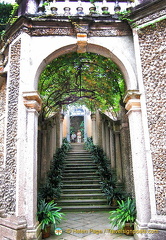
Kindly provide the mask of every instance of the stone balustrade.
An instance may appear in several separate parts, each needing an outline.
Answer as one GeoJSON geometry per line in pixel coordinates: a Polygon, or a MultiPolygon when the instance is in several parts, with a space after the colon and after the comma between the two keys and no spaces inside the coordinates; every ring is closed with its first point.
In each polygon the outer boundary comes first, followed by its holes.
{"type": "Polygon", "coordinates": [[[72,0],[53,0],[49,1],[41,0],[39,4],[34,0],[28,0],[28,3],[27,1],[23,7],[23,4],[24,0],[23,0],[21,4],[22,5],[20,8],[19,15],[29,14],[48,15],[70,16],[75,15],[83,16],[90,15],[112,15],[118,12],[123,12],[129,10],[139,4],[141,0],[134,0],[136,1],[130,0],[100,0],[96,1],[93,3],[89,0],[80,0],[76,1],[72,0]]]}
{"type": "Polygon", "coordinates": [[[52,2],[43,2],[43,0],[41,0],[41,1],[38,8],[38,13],[43,14],[43,13],[48,14],[67,15],[83,15],[81,16],[94,14],[101,15],[99,14],[106,15],[113,14],[118,11],[124,11],[134,6],[136,5],[130,1],[111,1],[107,2],[106,0],[101,1],[97,1],[93,4],[89,1],[68,1],[70,0],[62,1],[57,1],[53,0],[52,2]]]}

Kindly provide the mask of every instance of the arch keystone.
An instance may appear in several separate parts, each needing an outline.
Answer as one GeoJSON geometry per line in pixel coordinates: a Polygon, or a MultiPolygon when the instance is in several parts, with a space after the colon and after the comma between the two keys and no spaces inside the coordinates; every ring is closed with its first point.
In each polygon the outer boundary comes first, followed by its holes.
{"type": "Polygon", "coordinates": [[[85,33],[77,33],[77,53],[84,53],[88,50],[86,48],[87,46],[87,34],[85,33]]]}

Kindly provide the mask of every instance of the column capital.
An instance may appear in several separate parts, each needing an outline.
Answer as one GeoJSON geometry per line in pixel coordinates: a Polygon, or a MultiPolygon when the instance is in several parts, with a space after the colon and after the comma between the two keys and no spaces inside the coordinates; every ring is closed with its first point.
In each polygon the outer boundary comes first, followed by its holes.
{"type": "Polygon", "coordinates": [[[129,111],[133,110],[137,111],[141,109],[140,99],[140,95],[139,90],[129,90],[124,98],[124,102],[126,103],[125,108],[125,109],[129,111]]]}
{"type": "Polygon", "coordinates": [[[31,91],[29,92],[23,92],[23,97],[24,105],[29,109],[35,109],[38,113],[41,109],[42,103],[42,101],[40,97],[38,92],[36,91],[31,91]]]}
{"type": "Polygon", "coordinates": [[[141,95],[139,91],[140,90],[128,90],[124,98],[123,102],[126,103],[131,99],[140,99],[140,95],[141,95]]]}
{"type": "Polygon", "coordinates": [[[94,113],[91,114],[91,119],[92,121],[96,121],[96,114],[94,113]]]}

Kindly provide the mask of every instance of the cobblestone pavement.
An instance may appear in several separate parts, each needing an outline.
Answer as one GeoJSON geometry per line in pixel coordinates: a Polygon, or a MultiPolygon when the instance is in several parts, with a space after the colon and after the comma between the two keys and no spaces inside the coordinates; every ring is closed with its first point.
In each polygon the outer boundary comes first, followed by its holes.
{"type": "Polygon", "coordinates": [[[111,228],[110,230],[111,225],[110,225],[108,217],[109,217],[109,212],[71,212],[73,213],[68,212],[65,216],[65,220],[64,220],[56,227],[62,229],[62,234],[58,236],[57,234],[56,236],[53,230],[52,229],[52,233],[54,233],[51,237],[47,238],[47,240],[81,240],[79,239],[88,240],[100,240],[98,239],[105,240],[126,240],[126,239],[130,240],[134,240],[134,236],[126,236],[125,234],[111,233],[110,232],[111,228]]]}

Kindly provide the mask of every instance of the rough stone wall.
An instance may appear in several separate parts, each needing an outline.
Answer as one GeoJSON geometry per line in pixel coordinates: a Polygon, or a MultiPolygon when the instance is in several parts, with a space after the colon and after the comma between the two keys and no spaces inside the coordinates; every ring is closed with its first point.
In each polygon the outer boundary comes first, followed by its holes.
{"type": "Polygon", "coordinates": [[[166,31],[166,20],[163,20],[152,25],[140,30],[139,36],[141,55],[143,78],[146,93],[148,121],[150,137],[150,143],[154,170],[155,188],[156,205],[157,209],[157,214],[165,215],[166,213],[166,153],[166,45],[165,41],[166,31]]]}
{"type": "Polygon", "coordinates": [[[12,44],[11,51],[10,69],[9,76],[8,101],[7,118],[6,141],[6,150],[5,169],[4,184],[2,192],[4,201],[5,201],[5,211],[10,214],[14,214],[15,210],[16,196],[16,168],[17,146],[17,129],[18,107],[18,100],[19,88],[20,66],[20,60],[21,44],[21,40],[17,40],[13,45],[12,44]]]}
{"type": "MultiPolygon", "coordinates": [[[[0,189],[2,185],[3,187],[4,181],[4,149],[4,137],[5,131],[4,133],[5,120],[5,116],[6,98],[6,83],[4,82],[1,87],[0,90],[0,189]]],[[[1,210],[4,206],[4,201],[2,197],[2,189],[0,192],[0,208],[1,210]]]]}

